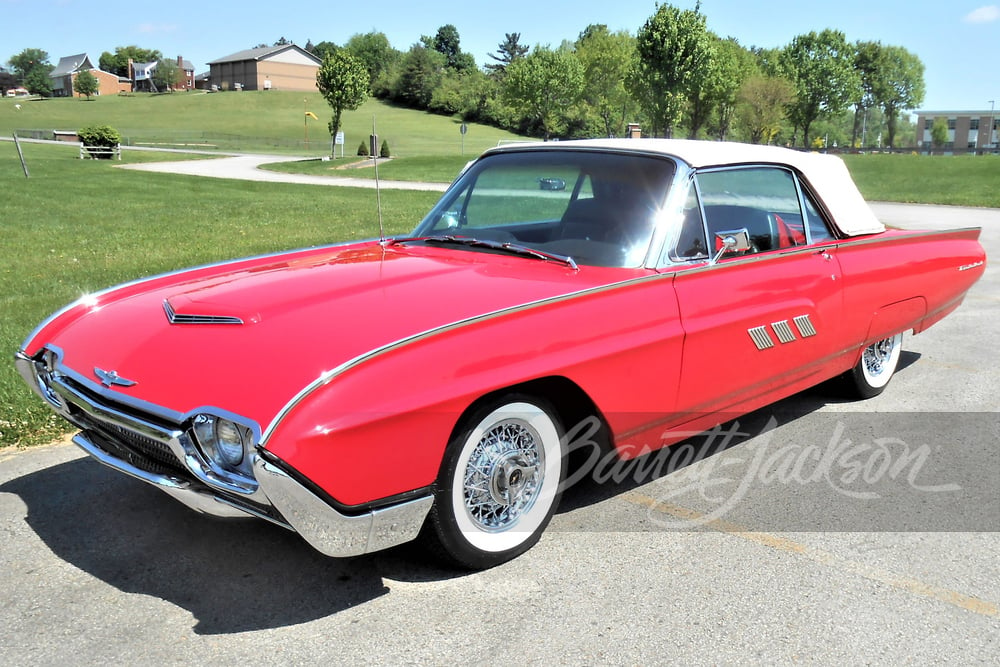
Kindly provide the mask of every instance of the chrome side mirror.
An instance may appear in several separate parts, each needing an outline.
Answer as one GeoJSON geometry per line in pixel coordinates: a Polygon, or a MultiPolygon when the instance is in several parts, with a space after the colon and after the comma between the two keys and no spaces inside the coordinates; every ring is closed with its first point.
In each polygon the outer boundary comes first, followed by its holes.
{"type": "Polygon", "coordinates": [[[716,254],[712,259],[710,263],[715,264],[726,254],[746,251],[751,248],[748,229],[744,228],[736,230],[730,230],[720,231],[715,233],[716,243],[718,250],[716,254]]]}

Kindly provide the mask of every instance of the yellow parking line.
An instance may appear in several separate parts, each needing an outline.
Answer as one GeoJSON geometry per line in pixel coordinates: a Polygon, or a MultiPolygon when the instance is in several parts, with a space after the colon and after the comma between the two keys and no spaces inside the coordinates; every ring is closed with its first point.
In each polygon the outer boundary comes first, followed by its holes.
{"type": "Polygon", "coordinates": [[[996,604],[949,589],[930,584],[837,556],[829,552],[769,533],[751,531],[737,524],[719,519],[706,520],[703,513],[670,503],[666,503],[637,492],[629,492],[618,497],[624,500],[656,512],[687,520],[696,520],[706,527],[784,552],[797,554],[824,565],[831,566],[883,584],[917,595],[937,600],[977,614],[989,617],[1000,617],[1000,610],[996,604]]]}

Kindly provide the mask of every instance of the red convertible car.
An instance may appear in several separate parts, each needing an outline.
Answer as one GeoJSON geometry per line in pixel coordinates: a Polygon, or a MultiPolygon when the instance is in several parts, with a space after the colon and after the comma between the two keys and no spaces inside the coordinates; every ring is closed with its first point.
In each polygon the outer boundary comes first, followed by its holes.
{"type": "Polygon", "coordinates": [[[411,235],[242,259],[144,279],[86,296],[49,318],[26,339],[15,360],[22,376],[50,407],[82,430],[73,440],[101,463],[158,487],[195,510],[219,516],[257,516],[297,532],[316,549],[331,556],[353,556],[421,538],[455,564],[477,569],[505,562],[536,543],[557,506],[567,472],[567,432],[584,419],[597,420],[607,450],[626,460],[839,375],[863,398],[881,393],[895,370],[904,331],[921,332],[954,310],[986,265],[978,228],[928,233],[885,229],[862,199],[840,159],[770,147],[672,140],[599,140],[506,146],[488,151],[468,166],[411,235]]]}

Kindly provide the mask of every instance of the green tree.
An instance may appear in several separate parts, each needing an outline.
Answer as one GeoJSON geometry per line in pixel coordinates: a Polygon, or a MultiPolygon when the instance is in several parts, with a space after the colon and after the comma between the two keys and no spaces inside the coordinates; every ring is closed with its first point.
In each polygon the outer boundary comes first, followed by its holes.
{"type": "Polygon", "coordinates": [[[29,71],[22,81],[22,85],[32,93],[46,97],[52,95],[52,80],[49,74],[51,67],[35,67],[29,71]]]}
{"type": "Polygon", "coordinates": [[[419,43],[414,45],[401,59],[399,73],[392,87],[391,98],[397,102],[414,108],[427,109],[441,78],[441,72],[445,67],[444,55],[419,43]]]}
{"type": "Polygon", "coordinates": [[[751,76],[741,85],[737,94],[738,110],[737,115],[738,123],[753,144],[770,144],[779,131],[786,107],[794,98],[794,88],[791,83],[782,78],[757,74],[751,76]]]}
{"type": "Polygon", "coordinates": [[[83,70],[74,77],[73,86],[74,91],[79,94],[85,96],[89,99],[99,91],[99,83],[96,77],[88,70],[83,70]]]}
{"type": "Polygon", "coordinates": [[[180,83],[181,71],[176,62],[169,59],[162,59],[158,61],[151,75],[152,81],[157,90],[165,92],[172,92],[175,87],[180,83]]]}
{"type": "Polygon", "coordinates": [[[866,121],[869,111],[875,103],[875,81],[881,66],[883,55],[882,45],[878,42],[866,41],[860,41],[855,44],[854,66],[858,74],[861,92],[856,102],[853,120],[851,146],[858,146],[858,134],[866,121]]]}
{"type": "Polygon", "coordinates": [[[711,135],[721,141],[726,140],[733,122],[738,104],[737,96],[741,86],[749,77],[759,71],[753,54],[741,45],[734,38],[718,39],[715,45],[715,58],[716,64],[705,88],[712,109],[707,128],[711,135]]]}
{"type": "Polygon", "coordinates": [[[48,61],[49,56],[44,50],[33,48],[26,48],[18,54],[10,58],[9,63],[16,77],[27,87],[25,83],[29,75],[36,70],[41,70],[47,77],[53,68],[52,64],[48,61]]]}
{"type": "Polygon", "coordinates": [[[369,74],[369,90],[374,92],[377,81],[386,76],[390,69],[400,58],[402,54],[392,47],[386,35],[381,32],[370,32],[365,34],[355,34],[349,39],[344,48],[355,57],[363,63],[369,74]]]}
{"type": "Polygon", "coordinates": [[[326,57],[316,75],[318,90],[334,111],[328,126],[332,138],[340,130],[342,114],[344,110],[355,110],[367,99],[369,84],[369,75],[363,63],[345,50],[341,49],[326,57]]]}
{"type": "Polygon", "coordinates": [[[859,76],[854,67],[854,50],[842,32],[826,29],[819,33],[813,32],[795,37],[781,54],[781,65],[796,89],[796,97],[788,108],[789,119],[796,129],[801,128],[803,132],[803,146],[809,146],[809,133],[812,123],[824,115],[838,113],[857,100],[861,94],[859,76]]]}
{"type": "Polygon", "coordinates": [[[485,64],[486,69],[492,74],[496,76],[502,77],[509,65],[520,58],[524,57],[529,51],[529,47],[520,44],[520,33],[505,33],[505,37],[504,41],[499,43],[497,54],[491,53],[487,56],[498,62],[485,64]]]}
{"type": "Polygon", "coordinates": [[[101,70],[115,74],[121,77],[130,77],[128,63],[130,59],[135,63],[157,62],[163,59],[162,53],[158,50],[144,49],[134,45],[116,47],[114,54],[106,51],[102,53],[99,59],[99,66],[101,70]]]}
{"type": "Polygon", "coordinates": [[[580,98],[584,84],[584,70],[573,52],[562,50],[553,50],[547,47],[536,47],[531,53],[508,66],[504,83],[504,96],[524,118],[538,123],[545,140],[562,131],[567,125],[570,113],[580,98]]]}
{"type": "Polygon", "coordinates": [[[948,142],[949,134],[948,124],[945,118],[941,117],[938,117],[934,119],[931,129],[931,138],[933,146],[940,149],[948,142]]]}
{"type": "Polygon", "coordinates": [[[311,53],[321,60],[325,60],[327,56],[332,54],[340,48],[337,44],[327,41],[321,41],[315,45],[311,53]]]}
{"type": "Polygon", "coordinates": [[[475,68],[475,61],[471,54],[462,53],[460,46],[460,37],[457,29],[452,23],[440,27],[431,43],[433,49],[442,54],[445,58],[446,67],[459,71],[464,71],[475,68]]]}
{"type": "Polygon", "coordinates": [[[661,132],[667,137],[671,137],[684,112],[687,100],[711,56],[711,43],[704,16],[700,12],[700,2],[696,2],[695,10],[682,10],[667,4],[657,6],[656,12],[645,23],[637,35],[638,63],[633,75],[633,88],[653,125],[652,131],[654,135],[661,132]]]}
{"type": "Polygon", "coordinates": [[[583,68],[584,80],[583,98],[598,119],[601,134],[610,137],[623,135],[627,123],[636,110],[636,105],[626,85],[627,78],[635,65],[636,51],[635,38],[626,31],[611,33],[605,24],[587,26],[576,42],[576,54],[583,68]]]}
{"type": "Polygon", "coordinates": [[[874,83],[874,99],[881,107],[884,113],[887,127],[887,142],[889,147],[893,149],[900,112],[905,109],[912,109],[921,104],[925,93],[923,64],[917,56],[900,46],[887,46],[882,49],[883,53],[874,83]]]}

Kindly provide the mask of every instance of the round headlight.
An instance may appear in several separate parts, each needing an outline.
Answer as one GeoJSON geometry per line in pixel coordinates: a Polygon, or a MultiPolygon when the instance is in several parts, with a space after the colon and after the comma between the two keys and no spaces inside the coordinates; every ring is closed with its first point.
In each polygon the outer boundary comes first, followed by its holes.
{"type": "Polygon", "coordinates": [[[198,414],[193,421],[194,433],[202,451],[210,461],[223,468],[234,469],[242,464],[245,454],[245,447],[250,437],[249,430],[227,419],[208,414],[198,414]]]}
{"type": "Polygon", "coordinates": [[[234,423],[228,420],[219,418],[215,423],[215,439],[218,453],[224,464],[236,467],[242,462],[244,454],[244,441],[242,429],[234,423]]]}

